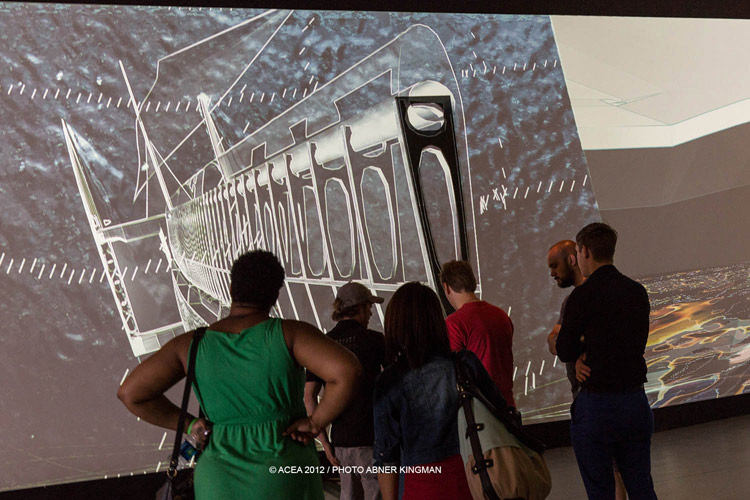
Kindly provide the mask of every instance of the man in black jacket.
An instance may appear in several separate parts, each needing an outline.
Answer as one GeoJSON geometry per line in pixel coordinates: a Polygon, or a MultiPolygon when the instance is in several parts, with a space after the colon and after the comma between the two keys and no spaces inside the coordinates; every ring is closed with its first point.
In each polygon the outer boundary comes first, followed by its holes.
{"type": "Polygon", "coordinates": [[[650,442],[653,431],[653,415],[644,391],[647,369],[643,355],[649,331],[650,306],[646,288],[620,273],[613,264],[617,233],[605,223],[594,223],[586,226],[576,236],[577,260],[582,273],[587,280],[573,290],[568,299],[556,345],[557,354],[562,361],[573,362],[584,352],[588,376],[571,408],[571,439],[589,500],[612,500],[615,494],[612,466],[613,459],[619,466],[629,497],[633,500],[656,499],[650,472],[650,442]]]}

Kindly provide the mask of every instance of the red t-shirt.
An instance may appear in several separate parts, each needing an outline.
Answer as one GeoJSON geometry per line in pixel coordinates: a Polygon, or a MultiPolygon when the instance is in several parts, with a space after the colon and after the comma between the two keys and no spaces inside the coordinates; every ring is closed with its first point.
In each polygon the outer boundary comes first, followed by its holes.
{"type": "Polygon", "coordinates": [[[502,309],[483,301],[465,303],[460,309],[447,317],[446,322],[451,349],[455,351],[466,349],[475,353],[501,392],[507,403],[515,407],[512,390],[513,358],[512,347],[513,325],[508,315],[502,309]]]}

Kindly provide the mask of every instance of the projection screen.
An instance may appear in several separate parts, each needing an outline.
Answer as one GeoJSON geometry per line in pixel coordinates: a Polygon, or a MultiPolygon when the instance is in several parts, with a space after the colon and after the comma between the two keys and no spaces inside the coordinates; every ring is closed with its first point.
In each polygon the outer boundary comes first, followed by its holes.
{"type": "MultiPolygon", "coordinates": [[[[547,350],[545,339],[569,290],[557,289],[546,268],[547,248],[591,222],[606,219],[620,232],[615,264],[648,288],[652,304],[647,392],[653,407],[748,393],[750,353],[748,291],[750,153],[744,145],[748,126],[747,68],[728,60],[734,46],[750,44],[750,23],[742,21],[309,11],[3,3],[0,7],[0,111],[1,121],[0,272],[4,333],[0,338],[1,461],[0,490],[152,472],[165,468],[171,440],[165,432],[132,417],[115,397],[117,387],[138,362],[178,334],[224,315],[228,307],[228,269],[236,255],[257,247],[273,251],[286,267],[287,281],[272,314],[331,329],[330,308],[338,285],[356,279],[387,300],[403,282],[420,281],[436,286],[436,263],[466,256],[477,271],[480,297],[507,310],[514,324],[514,395],[527,424],[567,418],[570,398],[564,367],[547,350]],[[436,143],[415,151],[408,138],[415,131],[449,136],[450,151],[436,143]],[[421,100],[438,99],[440,106],[420,105],[421,100]]],[[[378,306],[370,327],[382,331],[384,307],[378,306]]]]}

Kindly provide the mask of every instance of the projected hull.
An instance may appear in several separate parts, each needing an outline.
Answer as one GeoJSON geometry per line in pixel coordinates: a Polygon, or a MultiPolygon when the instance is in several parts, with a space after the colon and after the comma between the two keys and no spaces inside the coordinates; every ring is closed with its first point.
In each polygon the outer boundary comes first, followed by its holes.
{"type": "MultiPolygon", "coordinates": [[[[462,176],[470,177],[461,99],[453,69],[445,51],[424,51],[426,39],[434,47],[443,47],[435,32],[417,24],[234,144],[227,144],[215,121],[221,103],[204,94],[198,97],[202,126],[215,157],[170,192],[163,172],[168,160],[160,158],[148,125],[137,112],[138,130],[143,139],[148,167],[159,180],[166,207],[163,215],[111,228],[104,226],[74,133],[63,124],[78,184],[115,300],[135,355],[151,352],[177,333],[210,322],[224,315],[230,304],[229,271],[234,258],[251,249],[266,249],[276,254],[286,269],[287,279],[273,315],[310,321],[325,329],[332,326],[329,309],[338,286],[355,279],[385,298],[406,281],[423,281],[435,287],[441,261],[472,256],[463,207],[462,176]],[[124,269],[131,246],[146,244],[161,250],[171,269],[170,275],[180,323],[142,329],[124,269]]],[[[137,109],[148,107],[160,90],[154,87],[137,109]]],[[[383,311],[378,305],[377,317],[382,323],[383,311]]]]}
{"type": "MultiPolygon", "coordinates": [[[[310,137],[304,137],[304,130],[293,130],[294,144],[267,158],[257,159],[257,155],[264,156],[265,142],[255,149],[251,165],[230,176],[224,183],[168,212],[167,221],[170,249],[185,286],[179,288],[187,293],[177,295],[188,305],[193,287],[225,307],[230,302],[228,270],[238,253],[255,248],[265,248],[277,254],[287,270],[286,297],[280,300],[278,314],[285,317],[300,317],[297,303],[314,302],[309,287],[328,287],[331,298],[335,293],[335,288],[353,279],[361,281],[380,293],[392,292],[405,281],[425,281],[434,286],[438,265],[429,257],[436,245],[419,201],[422,184],[407,155],[408,149],[400,124],[396,100],[389,99],[357,114],[355,118],[334,124],[310,137]]],[[[460,185],[442,150],[424,151],[419,167],[436,166],[428,175],[440,174],[441,194],[449,226],[435,226],[434,234],[452,244],[448,258],[456,258],[465,233],[459,230],[460,185]]],[[[445,135],[453,140],[453,134],[446,128],[445,135]]],[[[313,308],[319,326],[320,312],[313,308]]]]}

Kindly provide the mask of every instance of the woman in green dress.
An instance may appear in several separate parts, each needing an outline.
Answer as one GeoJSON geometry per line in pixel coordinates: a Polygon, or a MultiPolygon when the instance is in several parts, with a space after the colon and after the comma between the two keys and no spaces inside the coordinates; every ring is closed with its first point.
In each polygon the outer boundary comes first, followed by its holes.
{"type": "MultiPolygon", "coordinates": [[[[346,407],[361,371],[361,366],[351,353],[307,323],[269,317],[269,311],[276,301],[284,279],[283,268],[272,253],[254,250],[242,256],[232,266],[230,292],[233,301],[227,317],[209,326],[198,347],[196,363],[196,393],[208,420],[188,417],[185,427],[205,448],[196,466],[195,477],[196,499],[266,499],[323,500],[321,477],[317,468],[318,460],[312,439],[346,407]],[[326,392],[311,416],[306,415],[303,399],[305,367],[326,381],[326,392]],[[209,426],[212,430],[208,440],[204,437],[209,426]]],[[[125,380],[117,394],[130,411],[149,423],[173,430],[177,428],[180,409],[165,397],[164,393],[186,375],[188,357],[193,331],[175,338],[138,366],[125,380]]]]}

